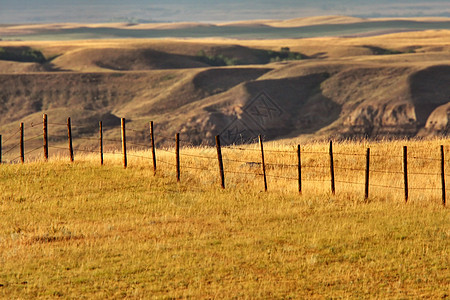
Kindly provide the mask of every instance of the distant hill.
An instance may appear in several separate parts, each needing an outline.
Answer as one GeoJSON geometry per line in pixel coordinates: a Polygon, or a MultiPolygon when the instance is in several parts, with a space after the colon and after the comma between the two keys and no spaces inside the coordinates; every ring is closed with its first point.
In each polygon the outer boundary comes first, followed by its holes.
{"type": "Polygon", "coordinates": [[[206,38],[261,39],[304,38],[332,36],[365,36],[408,31],[439,30],[450,30],[450,18],[390,19],[366,19],[337,16],[319,17],[300,18],[282,21],[274,20],[237,22],[217,24],[211,23],[169,23],[147,24],[122,23],[102,24],[69,24],[65,23],[45,25],[16,25],[0,27],[0,37],[5,40],[69,40],[92,39],[135,38],[206,38]]]}
{"type": "MultiPolygon", "coordinates": [[[[18,58],[0,61],[0,134],[6,137],[16,131],[21,120],[28,126],[42,122],[42,113],[47,113],[54,124],[63,124],[70,115],[75,126],[74,134],[95,138],[83,141],[86,147],[95,146],[99,120],[105,121],[105,136],[117,137],[118,131],[110,126],[117,126],[121,117],[125,117],[138,142],[148,141],[148,121],[153,120],[158,131],[158,145],[171,143],[175,133],[180,132],[186,142],[195,145],[212,144],[214,135],[221,134],[225,143],[237,143],[251,141],[260,133],[270,140],[279,139],[294,142],[330,139],[366,138],[370,139],[428,137],[448,134],[450,109],[450,31],[446,30],[419,31],[367,37],[260,40],[240,40],[218,39],[190,40],[165,39],[147,40],[138,39],[43,42],[0,42],[0,49],[45,57],[42,61],[22,61],[18,58]]],[[[64,143],[66,134],[64,126],[52,128],[53,143],[64,143]]],[[[7,147],[15,140],[9,140],[3,144],[7,147]]]]}

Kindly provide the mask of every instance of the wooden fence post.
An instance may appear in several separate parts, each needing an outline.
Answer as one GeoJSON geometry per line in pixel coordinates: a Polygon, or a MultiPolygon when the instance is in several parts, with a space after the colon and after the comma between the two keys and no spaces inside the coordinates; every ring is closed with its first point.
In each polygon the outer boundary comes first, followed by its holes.
{"type": "Polygon", "coordinates": [[[444,150],[444,146],[442,145],[440,146],[441,156],[441,176],[442,194],[442,203],[444,207],[446,204],[446,193],[445,174],[445,167],[444,150]]]}
{"type": "Polygon", "coordinates": [[[219,169],[220,173],[221,185],[222,189],[226,189],[225,188],[224,169],[223,164],[221,148],[220,140],[220,136],[218,135],[215,136],[215,137],[217,153],[218,157],[219,169]]]}
{"type": "Polygon", "coordinates": [[[0,164],[2,164],[2,135],[0,135],[0,164]]]}
{"type": "Polygon", "coordinates": [[[125,118],[122,118],[121,121],[122,142],[123,162],[124,168],[127,168],[127,157],[126,140],[126,135],[125,118]]]}
{"type": "Polygon", "coordinates": [[[330,165],[331,183],[331,191],[334,196],[335,194],[335,178],[334,167],[333,150],[332,145],[332,141],[330,141],[329,151],[330,159],[330,165]]]}
{"type": "Polygon", "coordinates": [[[47,114],[43,114],[43,139],[44,157],[45,161],[48,161],[48,127],[47,114]]]}
{"type": "Polygon", "coordinates": [[[263,140],[261,135],[259,135],[259,139],[261,151],[262,167],[263,172],[264,184],[265,191],[267,191],[267,186],[266,170],[265,165],[264,153],[263,144],[263,140]]]}
{"type": "Polygon", "coordinates": [[[154,132],[153,121],[151,121],[150,124],[150,129],[151,141],[152,153],[152,157],[153,165],[154,175],[156,175],[156,167],[157,169],[156,160],[155,142],[154,136],[154,132]]]}
{"type": "Polygon", "coordinates": [[[101,164],[102,166],[104,162],[103,159],[103,134],[102,125],[102,121],[99,121],[99,142],[100,154],[100,158],[101,164]]]}
{"type": "Polygon", "coordinates": [[[22,123],[24,122],[20,123],[20,154],[21,162],[23,165],[24,161],[24,123],[22,123]]]}
{"type": "Polygon", "coordinates": [[[74,162],[74,156],[73,149],[72,138],[71,121],[70,116],[67,120],[68,136],[69,147],[70,161],[73,162],[74,162]]]}
{"type": "Polygon", "coordinates": [[[367,148],[366,157],[366,162],[365,179],[365,200],[367,200],[369,196],[369,185],[370,163],[370,148],[367,148]]]}
{"type": "Polygon", "coordinates": [[[176,133],[176,170],[177,182],[180,182],[180,148],[179,150],[180,144],[179,137],[179,133],[176,133]]]}
{"type": "Polygon", "coordinates": [[[301,149],[299,144],[297,148],[298,167],[298,185],[299,193],[302,194],[302,189],[301,172],[301,149]]]}
{"type": "Polygon", "coordinates": [[[408,179],[407,162],[407,146],[404,146],[403,149],[403,160],[404,178],[404,184],[405,200],[405,204],[408,200],[408,196],[409,198],[408,191],[408,179]]]}

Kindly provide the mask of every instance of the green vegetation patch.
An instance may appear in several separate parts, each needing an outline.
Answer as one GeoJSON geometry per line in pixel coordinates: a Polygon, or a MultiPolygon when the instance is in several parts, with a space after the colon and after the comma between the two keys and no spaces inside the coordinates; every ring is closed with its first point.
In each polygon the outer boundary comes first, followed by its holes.
{"type": "Polygon", "coordinates": [[[214,55],[208,55],[204,50],[200,50],[197,54],[197,60],[198,60],[212,66],[229,66],[236,65],[245,64],[245,62],[241,61],[234,57],[228,57],[222,54],[214,55]]]}
{"type": "Polygon", "coordinates": [[[0,60],[5,60],[23,62],[30,62],[43,63],[47,61],[47,60],[41,51],[28,47],[2,47],[0,50],[0,60]]]}
{"type": "Polygon", "coordinates": [[[296,52],[291,52],[289,47],[283,47],[278,51],[266,50],[252,49],[248,49],[249,51],[248,58],[240,57],[229,55],[223,53],[219,53],[211,54],[204,50],[200,50],[196,55],[197,60],[205,63],[211,66],[231,66],[238,65],[261,64],[267,64],[273,62],[300,60],[306,57],[300,53],[296,52]]]}

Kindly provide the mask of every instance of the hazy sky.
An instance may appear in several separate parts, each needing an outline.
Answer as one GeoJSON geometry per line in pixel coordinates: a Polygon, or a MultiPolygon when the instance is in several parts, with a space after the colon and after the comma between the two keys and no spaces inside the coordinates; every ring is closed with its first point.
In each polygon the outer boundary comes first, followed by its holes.
{"type": "Polygon", "coordinates": [[[0,24],[11,23],[83,22],[109,22],[114,21],[167,22],[186,21],[217,22],[256,19],[286,19],[299,17],[323,15],[344,15],[369,17],[416,16],[445,16],[450,17],[450,1],[399,0],[395,1],[389,0],[282,0],[275,1],[265,0],[227,0],[223,1],[205,0],[0,0],[0,24]]]}

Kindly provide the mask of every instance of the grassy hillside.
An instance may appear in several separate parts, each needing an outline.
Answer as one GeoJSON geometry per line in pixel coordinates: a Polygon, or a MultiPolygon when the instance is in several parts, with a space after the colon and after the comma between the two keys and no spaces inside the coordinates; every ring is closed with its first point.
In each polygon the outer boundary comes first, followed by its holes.
{"type": "MultiPolygon", "coordinates": [[[[63,122],[70,116],[77,125],[87,127],[83,134],[97,135],[98,121],[117,123],[124,116],[143,141],[148,132],[148,122],[154,120],[160,135],[159,144],[169,143],[176,132],[182,132],[193,145],[211,144],[213,135],[236,131],[240,134],[229,138],[228,143],[252,140],[260,133],[268,139],[293,139],[297,142],[328,139],[429,137],[446,135],[449,128],[447,115],[450,48],[450,31],[428,31],[391,34],[371,37],[264,40],[228,40],[224,39],[182,40],[165,39],[157,40],[97,40],[57,42],[0,42],[2,49],[27,49],[46,57],[44,62],[0,60],[0,77],[3,83],[0,89],[0,132],[6,139],[17,130],[19,122],[40,123],[44,112],[55,122],[63,122]]],[[[4,146],[10,147],[15,140],[8,140],[4,146]]],[[[54,137],[62,143],[66,138],[54,137]]],[[[115,134],[106,128],[107,134],[115,134]]]]}
{"type": "MultiPolygon", "coordinates": [[[[214,155],[215,149],[183,149],[181,183],[176,183],[173,167],[160,163],[157,175],[153,176],[149,160],[131,156],[128,169],[121,168],[120,155],[105,156],[105,165],[100,168],[97,156],[76,154],[76,163],[69,164],[67,157],[52,157],[48,163],[34,162],[23,165],[0,165],[0,229],[0,295],[4,298],[48,298],[61,297],[114,298],[118,297],[247,298],[447,298],[448,294],[450,232],[447,226],[449,215],[439,202],[438,195],[415,191],[406,205],[401,198],[401,190],[390,193],[385,189],[373,187],[371,197],[365,203],[358,187],[339,182],[335,197],[317,181],[306,185],[302,196],[286,181],[269,178],[269,192],[264,193],[261,177],[226,174],[227,189],[220,190],[217,173],[185,168],[189,163],[198,159],[187,154],[214,155]]],[[[363,153],[369,145],[381,158],[373,162],[378,169],[397,168],[402,164],[395,159],[385,159],[401,151],[403,143],[336,144],[336,152],[363,153]]],[[[407,143],[412,156],[432,155],[427,160],[411,159],[411,170],[424,173],[437,171],[433,158],[439,155],[438,146],[449,141],[407,143]]],[[[326,151],[326,143],[304,146],[304,163],[322,164],[313,154],[326,151]]],[[[253,160],[253,151],[223,150],[228,159],[253,160]]],[[[291,164],[294,157],[268,152],[267,162],[291,164]]],[[[337,167],[356,162],[356,156],[336,155],[337,167]]],[[[292,151],[294,148],[267,143],[267,151],[292,151]]],[[[383,177],[390,184],[401,182],[401,174],[383,177]]],[[[412,186],[429,184],[427,176],[418,176],[412,186]]],[[[244,172],[243,168],[226,161],[226,170],[244,172]]],[[[159,160],[170,160],[172,156],[159,150],[159,160]]],[[[216,160],[210,164],[216,170],[216,160]]],[[[355,171],[346,171],[348,177],[355,171]]],[[[142,152],[134,155],[150,155],[142,152]]]]}
{"type": "Polygon", "coordinates": [[[125,38],[203,38],[214,37],[238,39],[279,39],[306,38],[330,36],[373,35],[389,32],[419,31],[428,30],[450,30],[450,22],[448,18],[432,20],[398,19],[363,19],[340,17],[342,18],[332,18],[318,19],[311,18],[296,20],[281,21],[251,22],[240,22],[225,24],[186,23],[176,24],[146,24],[142,25],[130,23],[118,24],[104,24],[97,26],[91,26],[83,24],[56,24],[48,26],[22,25],[6,26],[0,29],[0,36],[6,39],[15,40],[71,40],[125,38]]]}

